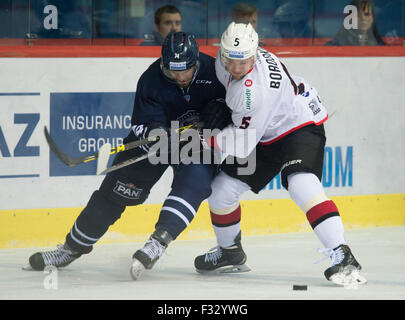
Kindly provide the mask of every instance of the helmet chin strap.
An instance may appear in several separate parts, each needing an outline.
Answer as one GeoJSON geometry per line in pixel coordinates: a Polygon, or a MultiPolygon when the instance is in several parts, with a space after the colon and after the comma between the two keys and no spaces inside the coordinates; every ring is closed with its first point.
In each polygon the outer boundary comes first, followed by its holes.
{"type": "Polygon", "coordinates": [[[199,71],[200,65],[200,63],[198,59],[196,62],[195,69],[194,73],[189,85],[194,81],[199,71]]]}

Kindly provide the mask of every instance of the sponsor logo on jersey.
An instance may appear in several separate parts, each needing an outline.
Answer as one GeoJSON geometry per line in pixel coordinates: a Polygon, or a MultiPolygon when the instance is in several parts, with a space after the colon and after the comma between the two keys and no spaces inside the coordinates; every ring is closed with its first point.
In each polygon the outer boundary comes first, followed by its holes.
{"type": "Polygon", "coordinates": [[[312,111],[314,116],[320,112],[321,110],[316,99],[315,98],[311,100],[308,105],[311,110],[312,111]]]}
{"type": "Polygon", "coordinates": [[[193,110],[190,110],[188,111],[177,118],[177,121],[179,121],[179,127],[181,127],[186,126],[191,124],[196,123],[199,121],[199,114],[197,111],[193,110]]]}
{"type": "Polygon", "coordinates": [[[307,91],[301,94],[301,95],[305,97],[308,97],[309,95],[309,91],[307,91]]]}
{"type": "Polygon", "coordinates": [[[249,110],[251,109],[251,90],[248,88],[246,88],[246,93],[245,91],[246,99],[246,109],[249,110]]]}
{"type": "Polygon", "coordinates": [[[253,83],[254,82],[250,79],[247,79],[244,84],[245,84],[246,87],[251,87],[253,83]]]}
{"type": "Polygon", "coordinates": [[[134,199],[139,199],[140,196],[143,190],[143,189],[136,188],[132,183],[125,184],[119,181],[117,181],[115,187],[113,191],[120,196],[124,197],[125,198],[133,200],[134,199]]]}

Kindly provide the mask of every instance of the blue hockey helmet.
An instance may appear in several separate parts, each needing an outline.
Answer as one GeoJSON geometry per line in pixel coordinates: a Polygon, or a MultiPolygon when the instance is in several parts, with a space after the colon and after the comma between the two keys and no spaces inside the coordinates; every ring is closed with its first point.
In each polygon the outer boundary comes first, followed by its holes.
{"type": "Polygon", "coordinates": [[[198,45],[193,34],[188,33],[184,32],[170,32],[163,42],[161,54],[162,54],[162,67],[167,70],[176,71],[180,71],[189,69],[197,65],[198,67],[199,50],[198,45]]]}

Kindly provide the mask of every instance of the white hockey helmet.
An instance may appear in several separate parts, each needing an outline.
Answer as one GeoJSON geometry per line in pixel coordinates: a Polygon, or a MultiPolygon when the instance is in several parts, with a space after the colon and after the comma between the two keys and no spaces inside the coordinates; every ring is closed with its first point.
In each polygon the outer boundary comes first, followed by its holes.
{"type": "Polygon", "coordinates": [[[257,50],[259,41],[257,32],[254,29],[251,24],[238,23],[232,22],[225,31],[222,35],[221,40],[221,59],[224,64],[226,64],[226,58],[242,60],[247,59],[253,56],[256,58],[257,50]]]}

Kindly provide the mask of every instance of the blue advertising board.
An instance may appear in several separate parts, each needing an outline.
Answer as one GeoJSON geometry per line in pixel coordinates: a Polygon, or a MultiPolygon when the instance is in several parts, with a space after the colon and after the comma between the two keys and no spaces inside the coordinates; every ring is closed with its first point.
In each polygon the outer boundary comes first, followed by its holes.
{"type": "MultiPolygon", "coordinates": [[[[123,144],[123,138],[127,136],[131,127],[131,119],[135,92],[95,92],[91,93],[50,93],[50,135],[59,147],[67,154],[72,157],[79,157],[96,152],[105,143],[109,142],[114,147],[123,144]]],[[[353,187],[353,146],[337,146],[333,147],[326,146],[325,150],[322,182],[324,187],[353,187]]],[[[96,160],[70,168],[63,163],[50,151],[50,176],[96,175],[96,160]]],[[[263,189],[281,189],[281,180],[279,174],[263,189]]],[[[112,163],[114,156],[110,156],[108,167],[112,163]]]]}
{"type": "MultiPolygon", "coordinates": [[[[131,127],[131,121],[135,92],[96,92],[92,93],[50,93],[50,134],[52,138],[61,149],[67,154],[72,157],[80,157],[97,151],[105,143],[109,142],[114,147],[123,143],[123,138],[127,136],[131,127]]],[[[91,161],[87,163],[72,167],[68,167],[64,164],[50,151],[50,176],[61,176],[92,175],[96,174],[96,161],[91,161]]],[[[113,156],[110,156],[109,166],[113,160],[113,156]]]]}

